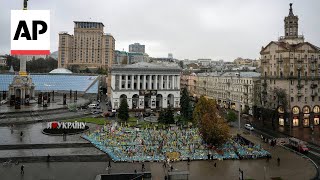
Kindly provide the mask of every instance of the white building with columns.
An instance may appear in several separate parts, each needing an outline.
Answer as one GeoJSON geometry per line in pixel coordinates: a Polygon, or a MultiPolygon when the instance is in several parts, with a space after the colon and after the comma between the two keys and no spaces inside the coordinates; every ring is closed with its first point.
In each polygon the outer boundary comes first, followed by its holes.
{"type": "Polygon", "coordinates": [[[126,98],[128,103],[129,109],[143,110],[146,109],[155,109],[166,108],[170,106],[174,108],[180,108],[180,74],[181,70],[180,67],[174,65],[168,66],[160,64],[155,64],[143,62],[127,65],[116,65],[111,68],[110,76],[111,78],[111,85],[110,89],[111,93],[110,98],[112,104],[112,108],[117,109],[119,108],[121,99],[126,98]]]}

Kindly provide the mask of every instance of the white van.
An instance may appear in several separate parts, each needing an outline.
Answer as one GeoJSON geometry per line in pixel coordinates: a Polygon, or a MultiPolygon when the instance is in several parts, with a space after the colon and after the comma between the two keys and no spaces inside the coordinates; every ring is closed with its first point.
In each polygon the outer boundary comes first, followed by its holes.
{"type": "Polygon", "coordinates": [[[89,104],[88,107],[91,108],[97,108],[97,104],[89,104]]]}

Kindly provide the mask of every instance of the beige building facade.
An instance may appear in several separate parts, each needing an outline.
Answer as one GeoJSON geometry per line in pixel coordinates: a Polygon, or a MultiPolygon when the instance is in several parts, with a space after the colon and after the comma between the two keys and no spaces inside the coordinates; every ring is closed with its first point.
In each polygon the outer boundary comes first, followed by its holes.
{"type": "Polygon", "coordinates": [[[252,114],[253,108],[258,105],[260,93],[258,87],[260,87],[260,73],[252,72],[228,72],[224,73],[203,73],[187,75],[182,76],[181,81],[181,87],[187,87],[191,96],[197,96],[195,97],[206,96],[204,97],[215,99],[221,107],[233,109],[239,111],[240,107],[242,112],[252,114]]]}
{"type": "Polygon", "coordinates": [[[257,95],[255,91],[255,86],[259,81],[260,73],[252,72],[227,72],[220,75],[216,73],[214,74],[198,74],[198,79],[196,85],[196,91],[198,96],[203,95],[216,100],[221,107],[233,109],[239,111],[240,108],[242,112],[252,114],[253,107],[255,104],[255,100],[257,95]]]}
{"type": "Polygon", "coordinates": [[[115,40],[111,34],[104,33],[104,27],[103,23],[99,22],[86,22],[74,21],[74,35],[71,35],[66,32],[61,32],[59,35],[59,44],[58,67],[61,68],[67,68],[71,66],[78,66],[82,69],[87,68],[97,68],[101,67],[103,68],[107,68],[111,67],[113,60],[114,56],[115,44],[115,40]]]}
{"type": "Polygon", "coordinates": [[[310,127],[319,125],[320,87],[318,86],[320,83],[319,75],[320,71],[320,65],[319,61],[320,57],[320,48],[310,43],[305,41],[303,36],[298,35],[298,16],[293,14],[292,4],[290,4],[289,15],[284,19],[285,27],[285,36],[279,38],[278,41],[272,41],[260,51],[261,57],[261,78],[262,102],[263,106],[277,111],[276,116],[273,121],[279,126],[302,127],[310,127]],[[283,96],[285,93],[285,99],[283,96]]]}

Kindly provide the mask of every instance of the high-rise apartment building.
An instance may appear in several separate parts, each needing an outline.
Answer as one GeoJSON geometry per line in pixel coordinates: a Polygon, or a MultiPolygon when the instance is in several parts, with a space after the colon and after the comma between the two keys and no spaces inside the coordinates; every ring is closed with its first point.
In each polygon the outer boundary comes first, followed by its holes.
{"type": "Polygon", "coordinates": [[[145,53],[145,45],[142,45],[138,43],[133,43],[135,44],[130,44],[129,47],[129,52],[134,52],[145,53]]]}
{"type": "Polygon", "coordinates": [[[276,112],[274,117],[270,117],[273,125],[292,127],[311,127],[319,125],[320,109],[320,86],[319,88],[320,80],[319,76],[320,70],[320,48],[308,42],[304,42],[304,37],[298,34],[298,16],[293,14],[292,4],[290,4],[289,15],[284,20],[284,28],[285,36],[280,37],[278,41],[272,41],[260,51],[261,57],[261,75],[262,103],[264,108],[268,108],[274,110],[273,112],[276,112]]]}
{"type": "Polygon", "coordinates": [[[114,58],[115,40],[112,35],[104,33],[104,27],[103,23],[99,22],[88,22],[74,21],[74,35],[71,35],[66,32],[61,32],[59,35],[59,47],[58,66],[65,68],[73,66],[79,66],[81,69],[86,68],[96,68],[101,67],[106,68],[111,67],[114,58]]]}

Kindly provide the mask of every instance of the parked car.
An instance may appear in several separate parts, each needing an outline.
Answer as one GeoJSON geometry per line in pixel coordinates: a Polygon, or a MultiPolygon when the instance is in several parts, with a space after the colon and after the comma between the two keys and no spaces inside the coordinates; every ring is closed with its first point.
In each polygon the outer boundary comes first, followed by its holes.
{"type": "Polygon", "coordinates": [[[88,107],[91,108],[96,108],[97,106],[97,104],[89,104],[88,107]]]}
{"type": "Polygon", "coordinates": [[[245,128],[251,131],[254,130],[253,126],[252,126],[249,124],[245,124],[245,128]]]}
{"type": "Polygon", "coordinates": [[[303,153],[307,153],[309,151],[308,147],[307,147],[305,142],[295,138],[290,138],[289,140],[289,144],[291,147],[299,152],[303,153]]]}
{"type": "Polygon", "coordinates": [[[103,112],[99,111],[92,111],[92,114],[101,114],[103,112]]]}
{"type": "Polygon", "coordinates": [[[112,111],[110,112],[116,113],[116,109],[112,109],[112,111]]]}

